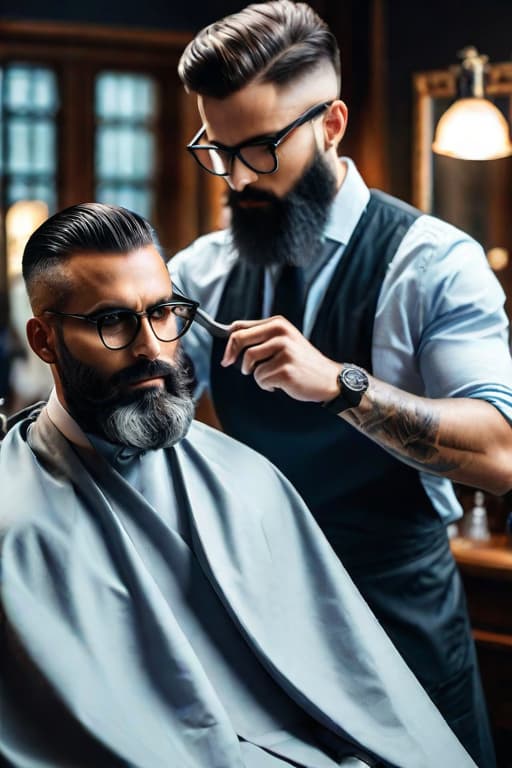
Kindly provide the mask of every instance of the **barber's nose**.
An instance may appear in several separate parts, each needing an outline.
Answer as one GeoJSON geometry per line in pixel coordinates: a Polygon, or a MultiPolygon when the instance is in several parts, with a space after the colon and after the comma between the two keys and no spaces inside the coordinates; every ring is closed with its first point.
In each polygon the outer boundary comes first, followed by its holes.
{"type": "Polygon", "coordinates": [[[132,348],[133,354],[137,357],[144,357],[151,360],[155,360],[159,357],[161,349],[161,345],[154,333],[147,317],[143,317],[141,320],[141,325],[138,333],[132,344],[132,348]]]}
{"type": "Polygon", "coordinates": [[[258,174],[249,168],[236,157],[234,157],[232,163],[230,174],[226,178],[227,182],[231,189],[240,192],[248,185],[258,180],[258,174]]]}

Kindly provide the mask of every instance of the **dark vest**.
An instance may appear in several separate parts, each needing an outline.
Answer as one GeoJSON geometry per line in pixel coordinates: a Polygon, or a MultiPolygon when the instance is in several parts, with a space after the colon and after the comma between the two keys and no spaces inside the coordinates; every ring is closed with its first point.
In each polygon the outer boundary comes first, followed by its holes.
{"type": "MultiPolygon", "coordinates": [[[[215,339],[212,350],[211,383],[213,402],[224,430],[269,458],[288,478],[302,495],[336,552],[350,570],[395,561],[405,556],[419,555],[427,540],[442,535],[442,524],[419,480],[418,472],[393,457],[340,418],[327,412],[317,403],[298,402],[281,392],[270,393],[259,389],[252,376],[244,376],[233,366],[222,368],[220,364],[225,341],[215,339]]],[[[381,192],[372,191],[369,203],[353,233],[331,281],[317,316],[311,336],[311,343],[328,357],[338,361],[356,363],[371,372],[371,349],[376,305],[386,271],[404,236],[419,214],[417,210],[381,192]]],[[[228,323],[236,319],[253,319],[261,316],[264,278],[263,269],[238,261],[229,274],[219,306],[217,320],[228,323]]]]}

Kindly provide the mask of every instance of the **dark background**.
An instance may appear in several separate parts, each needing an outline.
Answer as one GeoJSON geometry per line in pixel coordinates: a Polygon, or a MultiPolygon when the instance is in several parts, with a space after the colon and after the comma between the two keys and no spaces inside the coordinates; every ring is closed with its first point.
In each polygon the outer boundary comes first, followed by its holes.
{"type": "MultiPolygon", "coordinates": [[[[369,80],[373,76],[375,91],[371,97],[383,101],[379,125],[371,125],[371,131],[380,131],[385,138],[381,163],[383,169],[379,176],[387,190],[409,200],[411,195],[411,145],[412,101],[411,74],[416,71],[443,68],[455,63],[457,51],[466,45],[473,44],[494,62],[511,60],[512,54],[512,0],[468,0],[462,3],[455,0],[416,2],[409,0],[314,0],[311,4],[332,26],[340,42],[344,72],[343,96],[351,109],[351,122],[344,148],[349,152],[358,144],[360,135],[368,131],[365,114],[368,109],[369,80]],[[379,29],[373,28],[380,46],[377,67],[370,73],[372,17],[376,9],[380,15],[379,29]]],[[[44,3],[33,0],[1,0],[0,19],[61,21],[159,29],[171,29],[192,32],[224,15],[241,9],[246,3],[229,0],[201,0],[197,2],[174,2],[167,0],[124,1],[118,4],[90,0],[86,3],[63,3],[53,0],[44,3]]]]}

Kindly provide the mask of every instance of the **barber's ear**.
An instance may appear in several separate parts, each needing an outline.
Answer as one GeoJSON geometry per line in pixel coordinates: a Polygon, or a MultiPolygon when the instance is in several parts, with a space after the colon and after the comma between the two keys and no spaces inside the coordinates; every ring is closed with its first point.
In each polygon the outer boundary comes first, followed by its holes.
{"type": "Polygon", "coordinates": [[[323,122],[325,145],[326,149],[333,147],[337,147],[344,135],[346,129],[348,116],[348,109],[345,103],[338,99],[333,102],[326,113],[323,122]]]}
{"type": "Polygon", "coordinates": [[[38,317],[33,317],[28,320],[26,328],[27,338],[31,348],[43,361],[49,364],[56,362],[54,343],[54,334],[50,326],[38,317]]]}

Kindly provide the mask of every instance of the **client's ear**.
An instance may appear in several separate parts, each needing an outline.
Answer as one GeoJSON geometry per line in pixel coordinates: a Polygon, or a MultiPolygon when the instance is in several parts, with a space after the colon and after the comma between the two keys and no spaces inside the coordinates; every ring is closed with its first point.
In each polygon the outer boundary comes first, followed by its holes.
{"type": "Polygon", "coordinates": [[[28,320],[26,328],[27,338],[31,348],[43,361],[49,364],[55,363],[56,359],[53,340],[54,335],[50,326],[38,317],[33,317],[28,320]]]}

